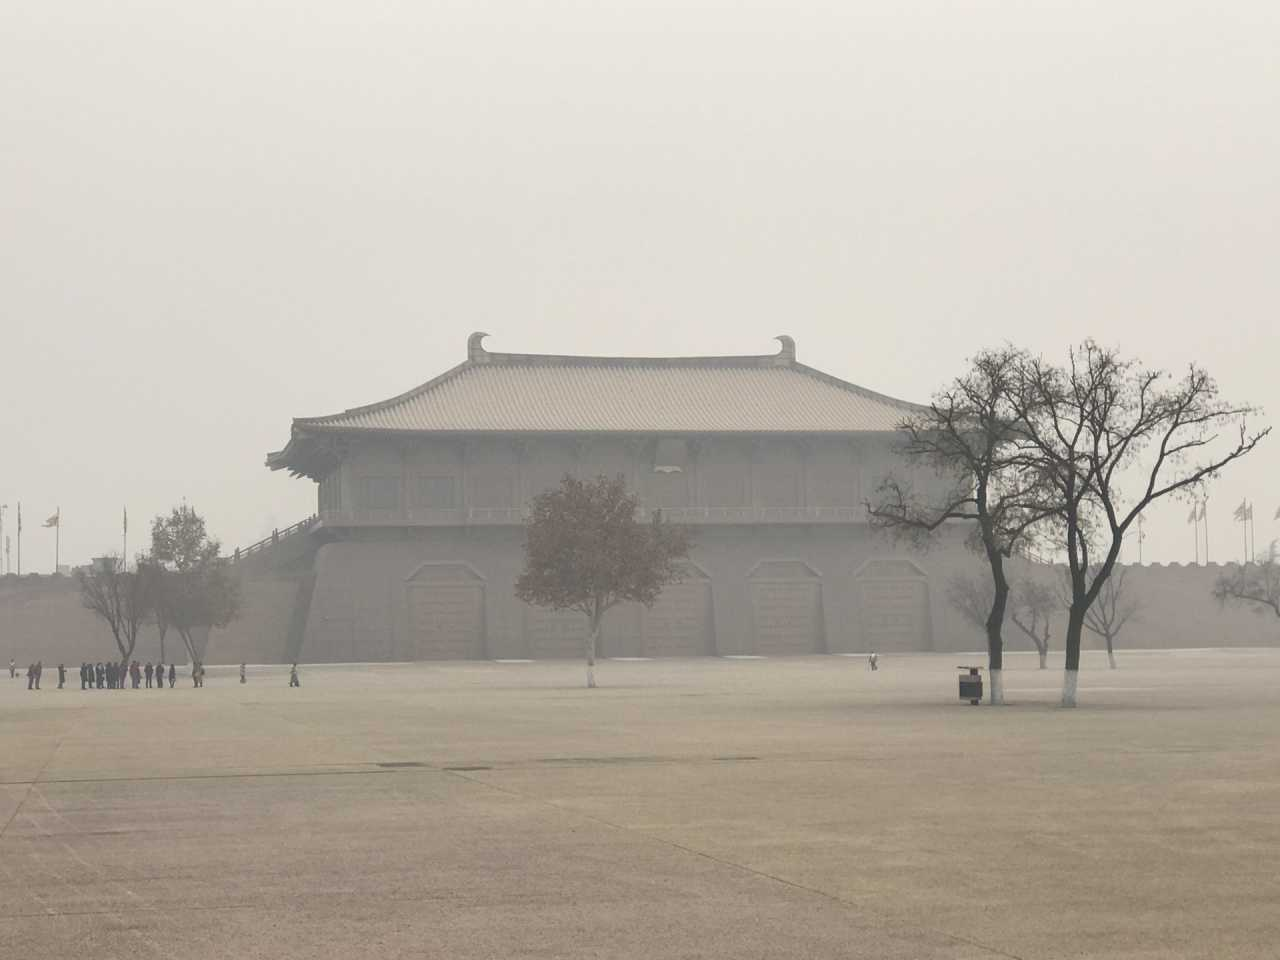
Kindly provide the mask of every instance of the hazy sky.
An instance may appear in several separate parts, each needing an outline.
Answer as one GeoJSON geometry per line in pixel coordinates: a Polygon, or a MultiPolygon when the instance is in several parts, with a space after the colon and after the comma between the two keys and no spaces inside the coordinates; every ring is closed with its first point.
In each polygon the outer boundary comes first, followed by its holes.
{"type": "MultiPolygon", "coordinates": [[[[290,417],[323,414],[397,394],[462,360],[467,332],[489,330],[491,350],[625,354],[771,353],[775,333],[795,336],[800,360],[879,391],[923,401],[979,347],[1008,339],[1054,356],[1087,334],[1170,368],[1199,360],[1218,376],[1228,397],[1259,402],[1276,417],[1280,292],[1280,4],[1272,0],[767,2],[370,2],[97,2],[6,0],[0,6],[0,502],[24,508],[23,570],[52,570],[54,536],[39,523],[62,506],[64,563],[118,548],[121,506],[129,506],[131,547],[143,544],[148,519],[186,496],[230,548],[313,512],[314,485],[263,468],[264,455],[287,441],[290,417]]],[[[1259,544],[1280,533],[1280,436],[1214,488],[1210,548],[1222,560],[1243,550],[1230,508],[1256,496],[1259,544]]],[[[1146,558],[1189,561],[1192,542],[1184,505],[1152,511],[1146,558]]]]}

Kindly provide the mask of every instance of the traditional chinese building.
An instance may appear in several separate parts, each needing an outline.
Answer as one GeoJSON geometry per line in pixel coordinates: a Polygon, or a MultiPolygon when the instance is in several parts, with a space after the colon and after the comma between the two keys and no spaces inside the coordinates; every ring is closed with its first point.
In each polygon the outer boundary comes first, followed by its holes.
{"type": "Polygon", "coordinates": [[[286,656],[316,661],[577,657],[582,649],[585,618],[528,607],[515,599],[512,587],[522,565],[522,520],[529,500],[567,474],[622,474],[648,510],[661,508],[665,519],[693,526],[695,544],[683,583],[669,587],[654,607],[616,607],[605,620],[602,639],[606,656],[766,655],[935,649],[942,589],[924,557],[899,552],[869,529],[864,505],[881,475],[902,466],[892,451],[897,423],[919,408],[838,379],[798,362],[792,338],[779,336],[780,352],[763,356],[620,358],[509,354],[487,351],[480,332],[468,338],[466,361],[398,397],[328,416],[295,419],[288,443],[266,462],[318,484],[318,515],[307,537],[316,545],[286,656]]]}

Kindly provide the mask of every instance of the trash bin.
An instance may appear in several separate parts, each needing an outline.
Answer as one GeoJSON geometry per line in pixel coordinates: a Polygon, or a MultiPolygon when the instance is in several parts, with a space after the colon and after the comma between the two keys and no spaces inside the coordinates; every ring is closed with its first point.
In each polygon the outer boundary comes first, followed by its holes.
{"type": "Polygon", "coordinates": [[[981,702],[983,695],[983,683],[981,673],[981,667],[971,666],[960,666],[956,669],[963,671],[959,677],[959,699],[968,700],[971,705],[977,705],[981,702]]]}

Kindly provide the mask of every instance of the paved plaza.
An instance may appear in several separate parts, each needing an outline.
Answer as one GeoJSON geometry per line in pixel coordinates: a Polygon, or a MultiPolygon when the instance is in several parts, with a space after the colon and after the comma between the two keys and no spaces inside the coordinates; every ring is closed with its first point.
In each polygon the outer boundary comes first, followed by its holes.
{"type": "Polygon", "coordinates": [[[416,664],[303,667],[301,689],[288,689],[285,667],[251,667],[243,687],[232,668],[211,668],[205,689],[122,691],[56,690],[47,665],[42,693],[28,693],[24,678],[0,684],[0,958],[96,958],[826,958],[1275,958],[1280,927],[1280,650],[1121,652],[1121,669],[1109,672],[1102,654],[1086,653],[1079,710],[1056,708],[1061,670],[1037,671],[1033,654],[1010,658],[1006,708],[970,707],[955,700],[957,654],[886,658],[876,674],[854,657],[603,662],[599,690],[586,691],[577,662],[416,664]]]}

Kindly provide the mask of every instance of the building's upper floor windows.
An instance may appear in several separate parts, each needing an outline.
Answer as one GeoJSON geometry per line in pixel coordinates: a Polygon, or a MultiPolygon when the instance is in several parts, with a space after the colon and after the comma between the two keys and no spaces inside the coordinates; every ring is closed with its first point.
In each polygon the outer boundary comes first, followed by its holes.
{"type": "Polygon", "coordinates": [[[417,505],[429,509],[451,509],[456,506],[455,477],[447,475],[419,475],[416,482],[417,505]]]}
{"type": "Polygon", "coordinates": [[[360,508],[371,510],[399,510],[399,479],[394,477],[381,477],[367,476],[360,479],[359,488],[360,508]]]}

